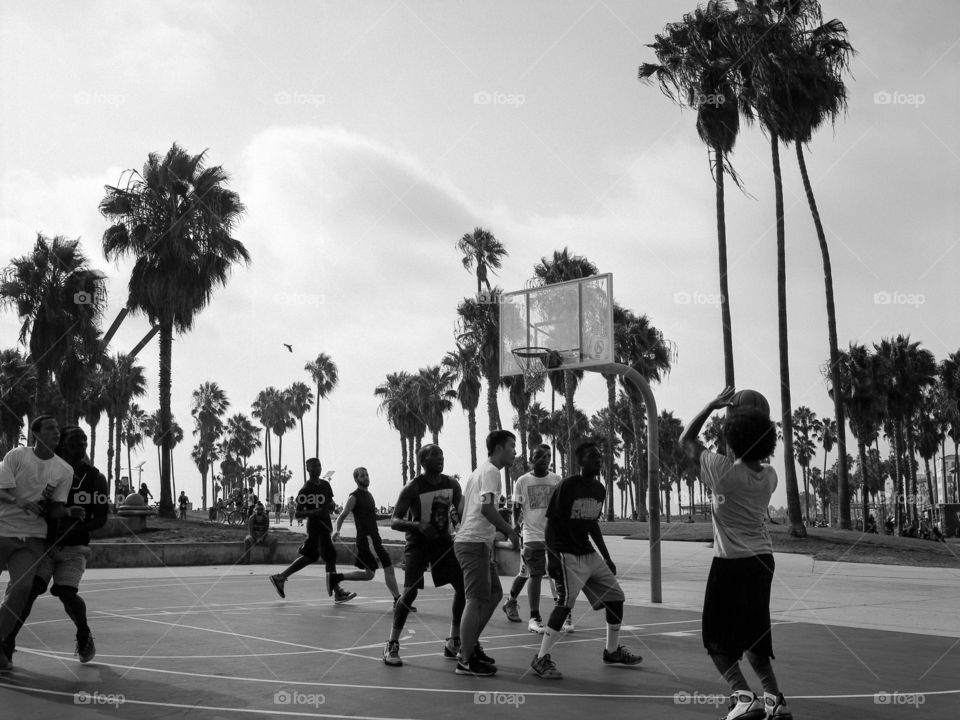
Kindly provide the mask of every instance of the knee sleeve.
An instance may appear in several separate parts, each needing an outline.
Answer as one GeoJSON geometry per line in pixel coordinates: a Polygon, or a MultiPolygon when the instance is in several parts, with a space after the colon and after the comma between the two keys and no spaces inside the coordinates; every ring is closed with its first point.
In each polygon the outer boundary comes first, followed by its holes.
{"type": "Polygon", "coordinates": [[[566,619],[571,612],[571,608],[564,605],[556,605],[552,610],[547,623],[548,627],[555,631],[559,631],[561,630],[566,619]]]}
{"type": "Polygon", "coordinates": [[[68,600],[77,595],[79,589],[74,587],[54,584],[50,590],[50,594],[63,600],[68,600]]]}
{"type": "Polygon", "coordinates": [[[612,601],[605,604],[605,618],[607,623],[611,625],[620,625],[622,622],[624,601],[612,601]]]}

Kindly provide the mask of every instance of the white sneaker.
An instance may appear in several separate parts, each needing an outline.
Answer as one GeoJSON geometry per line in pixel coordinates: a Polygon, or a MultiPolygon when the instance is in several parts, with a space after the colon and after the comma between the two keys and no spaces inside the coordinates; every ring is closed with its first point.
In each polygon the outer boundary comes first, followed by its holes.
{"type": "Polygon", "coordinates": [[[764,720],[766,717],[766,712],[764,708],[764,704],[752,691],[735,691],[731,696],[729,707],[729,712],[725,715],[723,720],[764,720]]]}
{"type": "Polygon", "coordinates": [[[786,700],[782,694],[776,695],[764,692],[763,701],[767,720],[792,720],[793,716],[786,704],[786,700]]]}
{"type": "Polygon", "coordinates": [[[572,620],[572,615],[568,615],[563,625],[562,630],[567,633],[571,633],[574,632],[575,626],[572,620]]]}
{"type": "Polygon", "coordinates": [[[531,618],[528,623],[528,630],[533,633],[540,634],[544,634],[544,626],[542,620],[534,618],[531,618]]]}

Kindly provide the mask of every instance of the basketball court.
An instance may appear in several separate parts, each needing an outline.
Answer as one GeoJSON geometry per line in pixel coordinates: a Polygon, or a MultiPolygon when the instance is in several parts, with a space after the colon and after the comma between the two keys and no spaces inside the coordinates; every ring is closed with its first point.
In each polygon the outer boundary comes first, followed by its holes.
{"type": "MultiPolygon", "coordinates": [[[[73,655],[73,627],[55,598],[41,597],[21,638],[13,673],[0,675],[0,693],[6,718],[227,718],[260,717],[455,718],[582,717],[716,718],[724,714],[726,692],[701,646],[699,607],[711,551],[698,543],[665,543],[664,604],[650,604],[645,542],[612,537],[608,541],[628,598],[621,642],[644,655],[638,667],[606,667],[599,661],[604,641],[603,617],[580,602],[575,609],[576,630],[559,643],[552,654],[565,678],[546,682],[528,670],[540,640],[519,623],[509,623],[498,609],[483,638],[485,650],[498,661],[499,675],[481,679],[456,675],[440,649],[448,630],[451,590],[428,587],[418,598],[401,642],[402,669],[384,666],[380,655],[390,627],[390,601],[379,576],[369,583],[347,583],[360,594],[353,602],[336,607],[326,595],[321,571],[312,566],[289,581],[286,600],[279,599],[266,579],[273,566],[91,570],[82,584],[99,650],[94,662],[82,666],[73,655]]],[[[872,566],[815,570],[804,556],[779,556],[773,603],[775,666],[796,718],[852,718],[953,717],[960,700],[960,624],[956,619],[957,572],[872,566]]],[[[526,620],[525,597],[519,604],[526,620]]]]}

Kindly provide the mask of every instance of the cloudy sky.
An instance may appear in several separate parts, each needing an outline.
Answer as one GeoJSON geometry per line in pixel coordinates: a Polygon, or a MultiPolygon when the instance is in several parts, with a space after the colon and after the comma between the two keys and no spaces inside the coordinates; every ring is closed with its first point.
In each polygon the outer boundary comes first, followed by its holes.
{"type": "MultiPolygon", "coordinates": [[[[126,301],[130,263],[108,264],[99,248],[106,222],[96,210],[105,186],[175,142],[224,166],[249,211],[235,233],[252,254],[187,334],[174,340],[173,412],[189,433],[189,395],[202,381],[215,380],[228,392],[232,412],[246,412],[259,389],[308,379],[302,365],[324,351],[340,365],[340,387],[320,407],[321,456],[341,500],[352,487],[350,470],[361,463],[370,469],[378,502],[390,504],[401,486],[397,437],[378,413],[373,389],[388,373],[436,364],[453,345],[456,303],[475,289],[475,279],[463,269],[453,243],[478,225],[491,230],[511,253],[497,281],[506,290],[522,288],[539,258],[565,246],[613,274],[617,301],[648,316],[679,349],[670,379],[654,389],[660,405],[686,421],[723,385],[713,184],[693,116],[635,78],[655,33],[693,7],[693,2],[304,2],[277,4],[245,2],[7,2],[0,6],[0,261],[27,252],[38,232],[80,237],[95,265],[109,273],[109,323],[126,301]]],[[[958,271],[960,267],[958,89],[960,7],[949,0],[913,3],[852,1],[824,3],[824,15],[843,19],[855,47],[848,116],[813,139],[807,160],[831,248],[841,348],[906,332],[940,358],[960,348],[958,271]]],[[[760,389],[779,413],[773,185],[768,141],[757,127],[744,129],[732,159],[747,192],[726,188],[731,302],[738,386],[760,389]]],[[[792,148],[781,150],[785,188],[792,403],[831,412],[821,371],[828,354],[821,258],[792,148]]],[[[448,417],[441,437],[449,472],[469,472],[466,417],[458,407],[448,417]]],[[[198,501],[200,482],[185,442],[176,455],[177,484],[198,501]]],[[[576,399],[588,415],[605,403],[602,378],[589,375],[576,399]]],[[[128,351],[149,328],[144,317],[129,317],[111,349],[128,351]]],[[[139,355],[151,379],[145,409],[158,407],[156,341],[139,355]]],[[[18,320],[10,310],[0,313],[0,347],[15,345],[18,320]]],[[[142,479],[159,490],[153,447],[133,459],[147,461],[142,479]]],[[[299,441],[288,435],[283,457],[298,467],[299,441]]],[[[513,415],[505,398],[500,414],[513,415]]]]}

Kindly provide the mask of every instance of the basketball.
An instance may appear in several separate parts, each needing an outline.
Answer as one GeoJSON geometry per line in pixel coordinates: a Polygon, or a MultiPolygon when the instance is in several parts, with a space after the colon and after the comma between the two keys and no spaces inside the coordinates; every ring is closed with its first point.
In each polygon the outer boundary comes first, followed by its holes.
{"type": "Polygon", "coordinates": [[[770,409],[768,401],[762,394],[755,390],[745,389],[734,394],[731,400],[731,410],[742,409],[755,409],[763,412],[769,417],[770,413],[770,409]]]}

